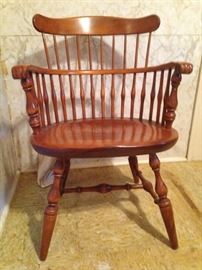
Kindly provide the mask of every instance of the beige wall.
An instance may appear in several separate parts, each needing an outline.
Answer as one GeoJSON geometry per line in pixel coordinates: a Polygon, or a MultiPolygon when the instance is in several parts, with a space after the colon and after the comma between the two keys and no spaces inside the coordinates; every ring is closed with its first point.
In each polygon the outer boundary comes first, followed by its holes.
{"type": "MultiPolygon", "coordinates": [[[[174,0],[162,1],[150,1],[146,0],[138,1],[124,1],[120,0],[112,1],[108,0],[86,1],[77,1],[52,0],[46,1],[24,0],[15,1],[1,0],[0,5],[1,10],[0,13],[1,22],[0,39],[2,50],[2,55],[8,70],[14,65],[21,63],[43,64],[42,51],[42,41],[40,35],[32,28],[32,18],[34,14],[39,13],[49,16],[59,17],[64,16],[99,15],[107,15],[127,17],[138,17],[152,14],[158,14],[161,19],[161,25],[155,34],[152,43],[150,64],[158,64],[170,61],[188,61],[194,63],[194,70],[192,74],[188,76],[184,76],[179,91],[179,103],[176,120],[174,126],[179,130],[180,138],[176,146],[169,151],[161,155],[173,159],[186,157],[189,137],[191,125],[192,115],[199,71],[201,51],[201,36],[200,19],[201,13],[200,1],[178,1],[174,0]]],[[[36,155],[31,148],[29,141],[30,130],[26,122],[24,95],[19,82],[13,80],[10,73],[6,77],[6,82],[8,93],[8,102],[11,113],[11,120],[13,125],[15,146],[21,169],[26,171],[36,168],[36,155]]],[[[99,160],[95,161],[99,164],[99,160]]]]}
{"type": "Polygon", "coordinates": [[[196,97],[195,106],[193,117],[192,127],[190,137],[190,141],[188,149],[188,159],[191,160],[202,160],[202,70],[201,68],[200,75],[198,89],[196,97]]]}
{"type": "Polygon", "coordinates": [[[15,151],[12,135],[12,130],[9,112],[8,107],[8,102],[6,92],[6,86],[3,77],[3,71],[5,72],[6,70],[2,68],[4,63],[0,62],[0,231],[1,233],[2,226],[8,211],[9,204],[16,185],[17,179],[17,167],[15,151]]]}

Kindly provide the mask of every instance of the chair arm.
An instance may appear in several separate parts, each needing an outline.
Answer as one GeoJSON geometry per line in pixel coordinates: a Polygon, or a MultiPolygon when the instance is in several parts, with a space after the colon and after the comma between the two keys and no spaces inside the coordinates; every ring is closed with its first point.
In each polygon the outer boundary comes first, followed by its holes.
{"type": "Polygon", "coordinates": [[[26,77],[29,72],[31,73],[35,73],[53,75],[87,75],[118,74],[122,74],[141,73],[152,72],[166,70],[170,69],[174,69],[181,74],[189,74],[191,73],[193,69],[193,65],[189,63],[185,62],[170,62],[168,63],[167,63],[155,66],[144,67],[132,68],[120,69],[90,70],[79,70],[57,69],[50,69],[42,67],[30,65],[24,65],[16,66],[12,68],[12,74],[14,79],[19,79],[26,78],[26,77]]]}
{"type": "Polygon", "coordinates": [[[29,75],[30,70],[29,69],[30,65],[18,65],[13,67],[12,68],[12,75],[14,79],[26,79],[29,75]]]}
{"type": "Polygon", "coordinates": [[[174,62],[175,65],[177,70],[182,74],[188,74],[192,73],[193,69],[193,65],[191,63],[185,62],[174,62]]]}
{"type": "Polygon", "coordinates": [[[180,84],[182,76],[180,75],[185,74],[189,74],[191,73],[193,69],[193,65],[189,63],[183,62],[176,62],[175,65],[175,69],[173,75],[172,73],[171,82],[172,87],[170,95],[167,98],[165,104],[164,120],[167,128],[171,128],[174,120],[176,116],[176,114],[175,112],[178,104],[177,93],[178,87],[180,84]]]}
{"type": "Polygon", "coordinates": [[[155,66],[151,66],[144,68],[136,68],[136,72],[150,72],[166,70],[170,69],[174,69],[181,74],[189,74],[191,73],[193,69],[193,65],[191,63],[185,62],[169,62],[167,63],[155,66]]]}
{"type": "Polygon", "coordinates": [[[22,87],[25,92],[26,96],[26,110],[29,117],[29,123],[32,129],[34,134],[36,134],[39,132],[41,124],[40,121],[39,105],[38,102],[35,92],[34,87],[34,83],[32,77],[31,71],[29,69],[30,65],[17,65],[19,66],[14,66],[12,69],[12,75],[14,79],[20,79],[22,87]]]}

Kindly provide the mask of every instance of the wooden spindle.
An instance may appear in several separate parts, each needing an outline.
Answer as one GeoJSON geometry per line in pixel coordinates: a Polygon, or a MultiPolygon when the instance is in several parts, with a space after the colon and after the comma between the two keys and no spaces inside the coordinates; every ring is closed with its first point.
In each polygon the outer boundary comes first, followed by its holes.
{"type": "MultiPolygon", "coordinates": [[[[53,104],[55,119],[58,124],[59,121],[57,106],[57,100],[55,91],[54,86],[52,75],[50,75],[50,79],[51,91],[52,100],[53,104]]],[[[48,50],[46,42],[45,35],[42,33],[43,42],[46,56],[47,64],[49,69],[51,68],[50,59],[48,50]]]]}
{"type": "MultiPolygon", "coordinates": [[[[64,90],[64,88],[61,75],[57,76],[59,77],[60,93],[60,97],[61,99],[62,109],[63,113],[64,121],[67,121],[67,115],[66,104],[66,100],[64,90]]],[[[60,69],[60,61],[59,56],[57,42],[55,34],[54,36],[53,34],[54,48],[56,59],[57,68],[60,69]]]]}
{"type": "Polygon", "coordinates": [[[169,95],[170,83],[171,79],[171,75],[172,69],[169,69],[167,77],[166,88],[164,96],[163,106],[162,121],[162,125],[164,125],[164,119],[166,104],[166,100],[168,99],[169,95]]]}
{"type": "MultiPolygon", "coordinates": [[[[134,105],[136,93],[136,73],[133,74],[133,79],[131,93],[131,105],[130,118],[133,119],[134,115],[134,105]]],[[[138,60],[138,56],[139,40],[139,34],[137,34],[136,38],[135,51],[134,68],[138,67],[137,66],[138,60]]]]}
{"type": "MultiPolygon", "coordinates": [[[[90,79],[91,91],[90,89],[91,100],[92,116],[93,120],[95,117],[95,91],[93,81],[93,75],[90,75],[90,79]]],[[[92,70],[92,55],[91,40],[90,36],[88,36],[88,46],[89,58],[89,62],[90,70],[92,70]]]]}
{"type": "Polygon", "coordinates": [[[57,68],[60,69],[60,63],[58,50],[56,37],[54,34],[53,37],[54,48],[56,60],[57,68]]]}
{"type": "Polygon", "coordinates": [[[42,80],[43,94],[43,98],[45,106],[46,114],[47,124],[50,125],[51,123],[50,113],[49,106],[49,100],[47,91],[46,87],[46,83],[44,74],[42,74],[42,80]]]}
{"type": "Polygon", "coordinates": [[[137,34],[136,41],[135,49],[135,53],[134,68],[138,67],[137,66],[138,60],[138,56],[139,42],[139,34],[137,34]]]}
{"type": "Polygon", "coordinates": [[[49,70],[51,68],[50,59],[47,45],[44,33],[42,33],[42,36],[44,47],[46,58],[47,63],[49,70]]]}
{"type": "MultiPolygon", "coordinates": [[[[146,83],[147,73],[144,73],[143,80],[142,88],[141,93],[141,97],[140,112],[139,118],[141,121],[143,117],[144,105],[146,91],[145,87],[146,89],[146,83]]],[[[151,31],[149,34],[146,53],[145,63],[145,67],[149,66],[148,65],[149,54],[151,39],[151,31]]]]}
{"type": "MultiPolygon", "coordinates": [[[[86,119],[85,101],[85,94],[84,90],[83,85],[82,75],[79,75],[80,89],[80,96],[82,109],[82,113],[83,119],[86,119]]],[[[80,51],[79,36],[76,36],[76,43],[77,51],[78,67],[80,71],[81,69],[81,62],[80,51]]]]}
{"type": "MultiPolygon", "coordinates": [[[[105,88],[104,75],[101,75],[101,91],[100,95],[101,99],[101,110],[102,118],[106,117],[105,116],[105,88]]],[[[103,38],[101,35],[100,40],[100,62],[101,70],[103,70],[103,38]]]]}
{"type": "Polygon", "coordinates": [[[128,190],[135,189],[139,189],[143,188],[142,184],[139,184],[127,183],[123,185],[112,185],[104,183],[94,186],[83,187],[81,186],[74,187],[64,188],[64,193],[73,193],[92,192],[107,193],[112,191],[113,190],[122,190],[124,189],[130,191],[128,190]]]}
{"type": "MultiPolygon", "coordinates": [[[[126,74],[123,74],[122,79],[122,83],[121,98],[121,118],[124,118],[124,111],[125,95],[125,82],[126,74]]],[[[126,67],[126,55],[127,41],[127,37],[128,36],[124,35],[124,48],[123,63],[123,69],[127,68],[126,67]]]]}
{"type": "Polygon", "coordinates": [[[158,94],[157,101],[157,110],[156,119],[156,123],[159,123],[160,116],[161,106],[163,94],[163,85],[164,75],[164,71],[165,70],[161,71],[160,81],[158,94]]]}
{"type": "Polygon", "coordinates": [[[38,72],[36,75],[37,94],[39,107],[40,110],[41,122],[43,128],[45,125],[44,109],[43,104],[43,99],[41,90],[41,86],[38,72]]]}
{"type": "Polygon", "coordinates": [[[145,67],[149,66],[148,65],[149,54],[151,41],[151,31],[149,34],[147,46],[146,54],[145,63],[145,67]]]}
{"type": "Polygon", "coordinates": [[[50,81],[51,90],[51,94],[53,106],[55,119],[56,123],[60,122],[59,121],[58,110],[57,102],[57,98],[55,90],[53,76],[51,75],[49,75],[50,81]]]}
{"type": "MultiPolygon", "coordinates": [[[[35,89],[35,83],[33,84],[32,93],[33,97],[37,99],[37,97],[35,89]]],[[[31,74],[30,75],[33,82],[34,82],[33,76],[34,77],[33,75],[35,74],[33,73],[31,74]]]]}
{"type": "MultiPolygon", "coordinates": [[[[74,87],[73,89],[72,75],[70,75],[68,76],[69,80],[70,92],[70,97],[71,99],[72,109],[73,118],[75,121],[76,117],[76,113],[75,98],[74,87]]],[[[70,62],[69,47],[67,38],[65,35],[65,48],[67,63],[68,70],[72,69],[71,68],[70,62]]]]}
{"type": "Polygon", "coordinates": [[[63,113],[64,121],[67,121],[67,115],[66,102],[66,98],[63,84],[62,80],[62,76],[60,74],[59,76],[60,91],[60,95],[62,107],[63,113]]]}
{"type": "Polygon", "coordinates": [[[150,97],[150,108],[149,117],[149,121],[152,121],[153,112],[153,108],[155,96],[156,80],[156,70],[153,74],[153,79],[151,92],[150,97]]]}
{"type": "MultiPolygon", "coordinates": [[[[114,74],[112,74],[111,81],[111,117],[114,118],[115,116],[115,81],[114,74]]],[[[113,34],[112,39],[112,63],[111,65],[113,70],[114,68],[114,60],[115,54],[114,56],[115,52],[115,37],[113,34]]]]}
{"type": "Polygon", "coordinates": [[[141,101],[140,105],[140,109],[139,118],[141,121],[143,117],[144,105],[145,98],[146,92],[146,84],[147,72],[145,72],[143,78],[142,88],[141,92],[140,103],[141,101]]]}

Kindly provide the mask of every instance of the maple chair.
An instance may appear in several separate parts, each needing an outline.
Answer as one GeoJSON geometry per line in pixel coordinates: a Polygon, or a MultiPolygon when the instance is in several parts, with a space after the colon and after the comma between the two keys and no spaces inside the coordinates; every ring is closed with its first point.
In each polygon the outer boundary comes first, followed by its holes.
{"type": "Polygon", "coordinates": [[[34,15],[33,20],[34,26],[42,35],[47,63],[47,68],[38,67],[30,65],[19,65],[12,68],[13,79],[21,79],[21,83],[26,95],[26,108],[32,130],[31,143],[33,147],[38,153],[57,158],[54,168],[54,180],[48,195],[48,205],[45,210],[40,256],[41,261],[46,259],[58,211],[58,201],[64,193],[78,192],[90,192],[94,191],[103,193],[123,189],[128,190],[142,188],[151,194],[155,203],[159,206],[172,248],[176,249],[178,245],[172,207],[167,195],[167,188],[160,175],[160,162],[156,153],[164,151],[172,147],[178,139],[178,133],[172,126],[177,105],[177,90],[181,80],[181,74],[188,74],[192,72],[192,67],[190,63],[172,62],[155,66],[148,66],[149,54],[152,33],[160,26],[160,19],[156,15],[135,19],[96,16],[90,17],[60,18],[62,19],[48,18],[41,15],[34,15]],[[70,166],[70,159],[77,158],[119,157],[120,156],[128,156],[134,182],[123,185],[111,185],[106,183],[95,186],[81,187],[69,187],[65,185],[70,166]],[[145,179],[138,167],[137,155],[149,154],[149,163],[155,175],[155,189],[151,182],[145,179]],[[140,51],[144,47],[146,52],[140,55],[144,57],[144,64],[139,67],[140,51]],[[140,40],[143,35],[144,39],[142,46],[140,40]],[[72,61],[77,64],[72,68],[72,61]],[[52,67],[56,64],[56,68],[52,67]]]}

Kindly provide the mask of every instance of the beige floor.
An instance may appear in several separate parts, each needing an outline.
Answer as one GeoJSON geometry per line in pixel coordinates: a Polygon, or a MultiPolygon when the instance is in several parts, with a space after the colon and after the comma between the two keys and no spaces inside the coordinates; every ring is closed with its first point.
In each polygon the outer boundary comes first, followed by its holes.
{"type": "MultiPolygon", "coordinates": [[[[178,250],[174,251],[169,248],[167,237],[159,211],[148,194],[142,190],[136,190],[132,192],[118,191],[104,195],[96,193],[75,194],[67,195],[61,200],[59,213],[48,257],[45,262],[40,262],[37,256],[39,245],[43,209],[46,204],[47,189],[41,189],[36,185],[36,174],[25,174],[21,176],[17,189],[0,243],[0,269],[7,270],[65,270],[159,270],[181,270],[202,269],[202,237],[201,230],[202,192],[201,188],[202,174],[202,162],[162,164],[162,174],[169,189],[169,196],[173,203],[180,246],[178,250]]],[[[89,169],[82,169],[72,170],[69,177],[69,182],[76,184],[81,183],[89,184],[102,182],[121,183],[132,179],[130,169],[126,166],[89,169]]],[[[148,166],[142,165],[141,167],[147,178],[154,178],[148,166]]]]}

